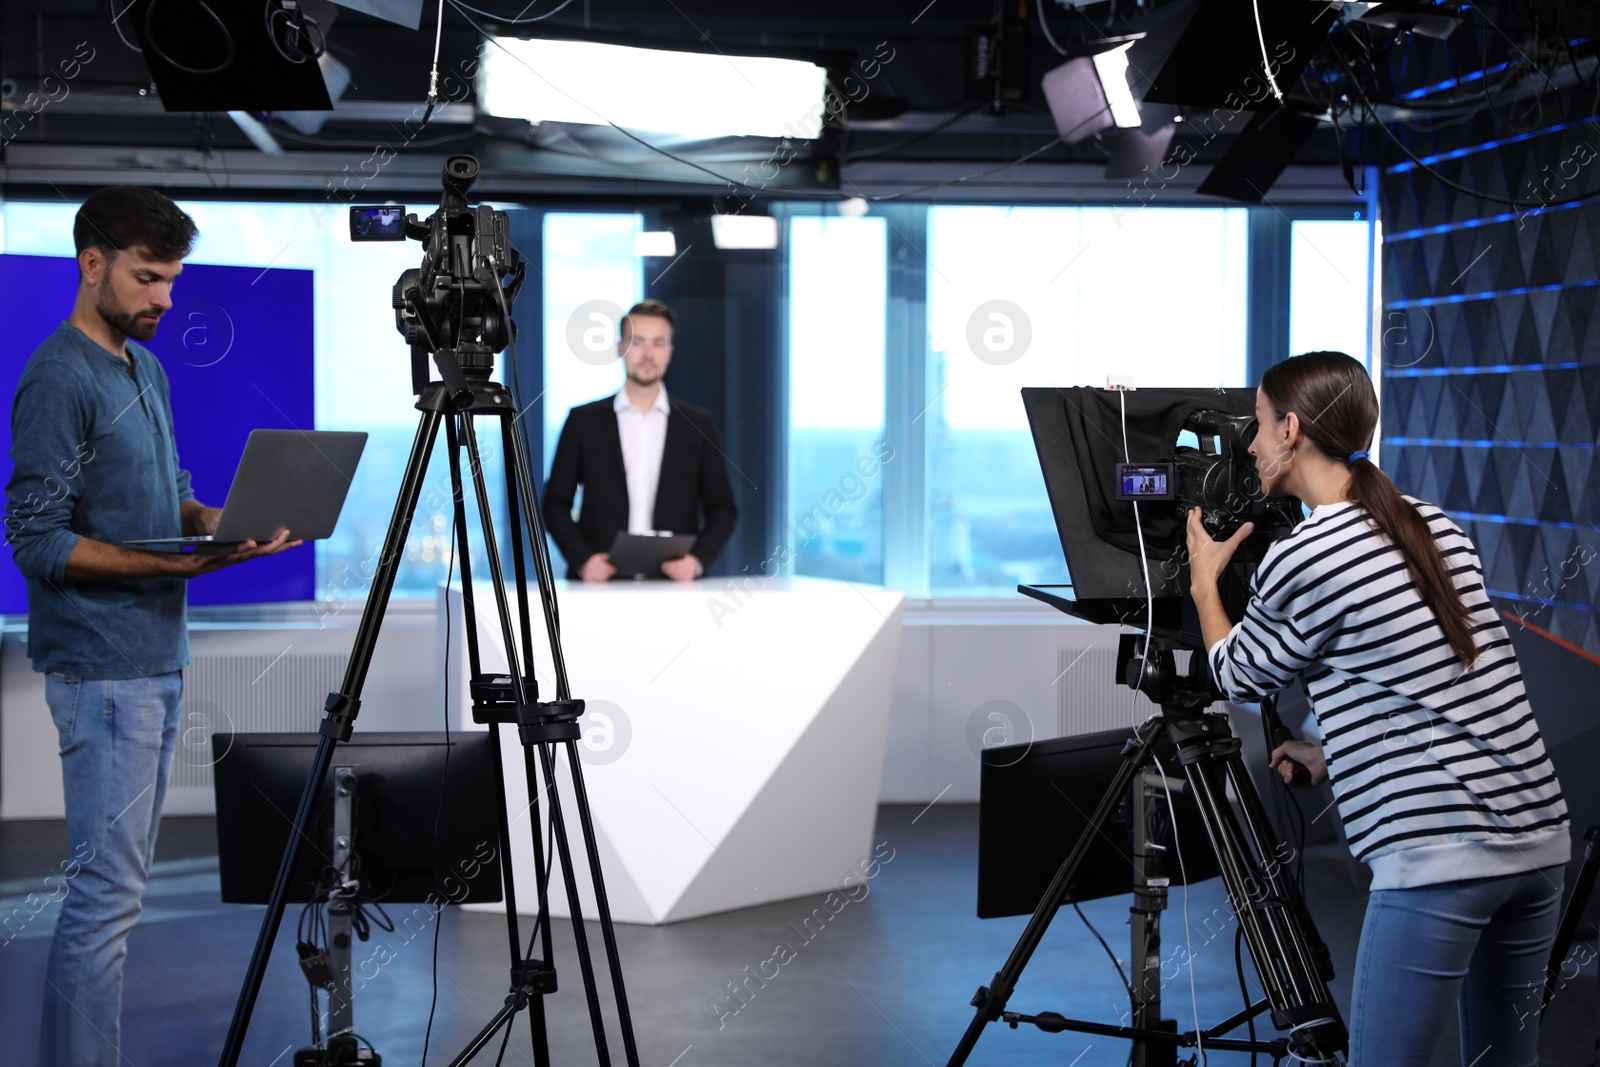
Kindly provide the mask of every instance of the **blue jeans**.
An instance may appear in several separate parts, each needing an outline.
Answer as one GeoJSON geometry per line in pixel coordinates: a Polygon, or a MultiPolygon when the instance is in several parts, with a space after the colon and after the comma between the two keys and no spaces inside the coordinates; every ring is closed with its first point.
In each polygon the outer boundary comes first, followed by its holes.
{"type": "Polygon", "coordinates": [[[177,736],[182,685],[181,671],[130,680],[86,680],[60,675],[46,675],[46,699],[59,733],[69,842],[75,867],[55,929],[46,970],[40,1050],[40,1067],[82,1067],[119,1064],[122,975],[128,936],[138,921],[177,736]]]}
{"type": "Polygon", "coordinates": [[[1427,1067],[1453,1003],[1459,1002],[1462,1063],[1480,1067],[1536,1067],[1539,1012],[1547,964],[1559,920],[1563,867],[1553,867],[1518,875],[1372,892],[1365,916],[1354,977],[1350,1067],[1427,1067]]]}

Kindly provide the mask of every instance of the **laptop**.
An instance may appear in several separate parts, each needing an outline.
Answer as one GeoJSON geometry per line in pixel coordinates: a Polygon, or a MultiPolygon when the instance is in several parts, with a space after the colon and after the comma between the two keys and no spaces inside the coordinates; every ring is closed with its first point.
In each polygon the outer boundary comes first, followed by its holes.
{"type": "Polygon", "coordinates": [[[364,432],[306,431],[257,429],[251,432],[216,527],[212,535],[136,540],[124,542],[136,547],[232,544],[247,541],[268,542],[285,529],[297,540],[315,540],[329,538],[335,527],[368,435],[364,432]]]}

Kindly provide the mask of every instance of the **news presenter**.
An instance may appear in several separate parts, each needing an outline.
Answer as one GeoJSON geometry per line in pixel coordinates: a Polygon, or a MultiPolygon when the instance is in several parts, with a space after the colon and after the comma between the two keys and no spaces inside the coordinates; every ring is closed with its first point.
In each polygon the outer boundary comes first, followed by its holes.
{"type": "Polygon", "coordinates": [[[1540,996],[1558,920],[1564,866],[1571,854],[1567,809],[1527,699],[1510,640],[1486,594],[1480,561],[1470,540],[1438,507],[1402,495],[1366,455],[1379,419],[1375,390],[1362,364],[1343,354],[1318,351],[1270,367],[1257,390],[1258,433],[1250,447],[1266,494],[1295,496],[1311,509],[1309,517],[1270,549],[1254,576],[1244,620],[1232,625],[1220,603],[1216,581],[1250,525],[1222,543],[1211,540],[1196,508],[1187,522],[1192,588],[1214,677],[1229,701],[1254,702],[1302,677],[1323,741],[1285,743],[1271,752],[1272,763],[1288,781],[1298,761],[1316,781],[1331,779],[1349,847],[1373,872],[1353,983],[1350,1062],[1355,1067],[1428,1065],[1453,1003],[1459,1008],[1462,1063],[1482,1067],[1536,1066],[1540,996]]]}
{"type": "Polygon", "coordinates": [[[662,571],[674,581],[690,581],[705,573],[730,538],[738,514],[722,454],[708,412],[669,398],[663,382],[673,356],[674,312],[659,300],[646,300],[634,305],[621,321],[617,348],[626,370],[625,384],[616,394],[572,409],[558,440],[542,504],[547,528],[568,563],[568,578],[603,583],[617,574],[607,552],[618,532],[670,531],[697,535],[688,555],[663,562],[662,571]],[[584,493],[580,512],[575,520],[572,512],[579,485],[584,493]]]}

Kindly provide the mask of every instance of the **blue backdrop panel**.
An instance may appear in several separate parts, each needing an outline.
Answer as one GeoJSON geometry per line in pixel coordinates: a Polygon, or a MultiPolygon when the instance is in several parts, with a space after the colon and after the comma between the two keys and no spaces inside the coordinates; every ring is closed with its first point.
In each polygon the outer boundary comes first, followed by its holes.
{"type": "MultiPolygon", "coordinates": [[[[250,430],[257,428],[311,429],[314,425],[313,277],[311,271],[198,265],[188,265],[174,290],[174,303],[148,347],[157,355],[169,376],[180,464],[191,472],[197,498],[215,507],[223,503],[250,430]]],[[[76,262],[71,258],[0,255],[0,284],[8,292],[32,295],[12,302],[6,330],[0,332],[0,396],[6,399],[6,418],[0,421],[5,477],[11,476],[9,404],[25,362],[36,346],[70,314],[77,285],[76,262]]],[[[227,604],[309,600],[315,596],[315,557],[309,544],[279,556],[226,569],[191,582],[189,594],[191,604],[227,604]]],[[[25,585],[6,545],[0,568],[0,613],[26,612],[25,585]]]]}

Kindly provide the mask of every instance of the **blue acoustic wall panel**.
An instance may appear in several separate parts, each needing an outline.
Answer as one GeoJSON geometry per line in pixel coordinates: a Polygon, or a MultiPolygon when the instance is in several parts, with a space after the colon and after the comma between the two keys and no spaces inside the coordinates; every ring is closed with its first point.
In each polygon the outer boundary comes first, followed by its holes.
{"type": "MultiPolygon", "coordinates": [[[[1525,95],[1521,105],[1486,106],[1470,118],[1393,127],[1425,169],[1377,134],[1386,149],[1380,191],[1384,239],[1383,427],[1385,467],[1401,488],[1448,510],[1477,543],[1491,593],[1500,608],[1592,654],[1600,653],[1600,470],[1595,451],[1600,428],[1600,200],[1561,203],[1600,186],[1600,123],[1594,118],[1591,89],[1525,95]],[[1494,203],[1451,187],[1438,174],[1463,187],[1525,205],[1494,203]]],[[[1506,50],[1505,41],[1470,39],[1489,30],[1467,26],[1445,42],[1414,44],[1393,71],[1399,87],[1453,85],[1452,76],[1506,50]]]]}
{"type": "MultiPolygon", "coordinates": [[[[1546,75],[1531,73],[1488,94],[1476,114],[1398,124],[1393,129],[1426,170],[1373,131],[1386,150],[1379,193],[1384,235],[1383,460],[1399,487],[1446,509],[1476,542],[1492,600],[1506,617],[1530,701],[1572,814],[1575,835],[1600,821],[1600,795],[1594,771],[1600,740],[1593,707],[1600,648],[1600,469],[1595,452],[1600,424],[1600,320],[1595,260],[1600,251],[1600,200],[1563,203],[1600,188],[1600,122],[1595,122],[1592,86],[1557,92],[1546,75]],[[1441,181],[1523,204],[1494,203],[1441,181]]],[[[1400,90],[1450,96],[1470,72],[1522,59],[1518,47],[1530,39],[1516,24],[1492,24],[1480,16],[1468,20],[1445,41],[1425,42],[1412,36],[1391,67],[1400,90]]],[[[1576,840],[1566,882],[1574,882],[1583,848],[1576,840]]],[[[1585,916],[1591,921],[1598,901],[1592,897],[1585,916]]],[[[1535,5],[1548,16],[1557,5],[1535,5]]]]}
{"type": "MultiPolygon", "coordinates": [[[[176,437],[181,465],[190,471],[198,499],[215,506],[222,505],[250,430],[257,428],[314,428],[313,278],[310,271],[188,265],[174,289],[174,303],[148,347],[158,356],[171,382],[176,437]]],[[[9,402],[28,356],[71,312],[77,285],[76,263],[70,258],[0,255],[0,283],[9,292],[28,296],[11,302],[6,329],[0,333],[0,396],[7,398],[7,417],[0,425],[6,479],[11,475],[9,402]]],[[[315,558],[309,545],[273,558],[255,561],[199,578],[190,584],[190,603],[199,605],[311,600],[315,595],[315,558]]],[[[0,614],[26,612],[25,584],[6,547],[0,570],[0,614]]]]}

